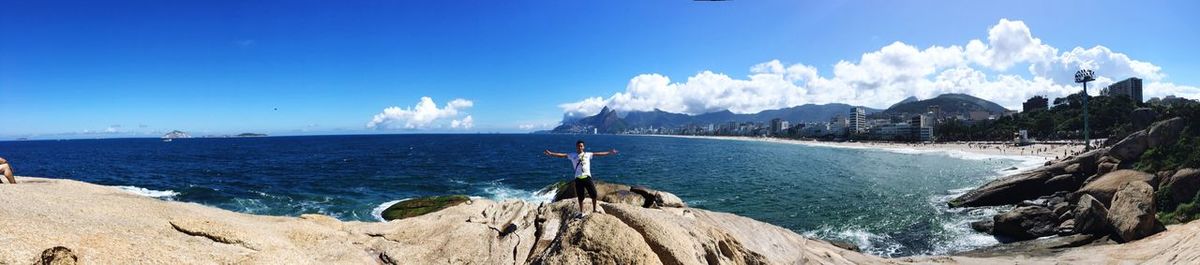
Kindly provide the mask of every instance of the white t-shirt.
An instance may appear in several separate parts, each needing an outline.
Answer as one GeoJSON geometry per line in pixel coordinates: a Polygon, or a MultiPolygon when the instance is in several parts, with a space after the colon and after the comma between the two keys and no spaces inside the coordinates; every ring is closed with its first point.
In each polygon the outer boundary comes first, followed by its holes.
{"type": "Polygon", "coordinates": [[[590,160],[593,156],[593,152],[585,152],[581,154],[577,153],[570,153],[566,155],[575,171],[575,177],[587,176],[591,177],[590,168],[590,160]]]}

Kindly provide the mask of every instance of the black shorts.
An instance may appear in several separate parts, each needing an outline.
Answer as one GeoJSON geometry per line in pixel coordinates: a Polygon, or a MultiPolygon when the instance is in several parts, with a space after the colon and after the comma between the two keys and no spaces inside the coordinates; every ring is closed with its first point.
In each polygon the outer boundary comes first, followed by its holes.
{"type": "Polygon", "coordinates": [[[585,191],[588,193],[589,197],[595,200],[597,195],[596,189],[591,177],[587,177],[585,178],[577,178],[574,180],[575,194],[578,199],[582,201],[584,199],[583,195],[585,191]]]}

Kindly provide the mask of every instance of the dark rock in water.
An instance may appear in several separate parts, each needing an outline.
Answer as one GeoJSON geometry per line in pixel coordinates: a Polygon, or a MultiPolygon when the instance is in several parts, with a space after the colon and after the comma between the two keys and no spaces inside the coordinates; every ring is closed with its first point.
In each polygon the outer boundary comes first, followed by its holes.
{"type": "Polygon", "coordinates": [[[419,216],[471,201],[469,197],[462,195],[447,195],[445,196],[438,196],[424,197],[407,200],[391,205],[385,210],[381,214],[384,219],[388,221],[419,216]]]}
{"type": "Polygon", "coordinates": [[[861,252],[861,251],[860,247],[855,244],[846,241],[834,240],[829,240],[827,242],[839,248],[857,252],[861,252]]]}
{"type": "Polygon", "coordinates": [[[1044,184],[1054,177],[1066,174],[1066,167],[1073,165],[1079,165],[1076,170],[1083,172],[1092,172],[1096,169],[1090,165],[1094,165],[1100,154],[1106,153],[1107,149],[1102,148],[1087,152],[1059,163],[1025,172],[997,179],[971,191],[948,202],[950,207],[967,207],[992,206],[1012,204],[1060,191],[1064,187],[1052,187],[1044,184]]]}
{"type": "Polygon", "coordinates": [[[1130,114],[1130,119],[1133,126],[1133,130],[1141,130],[1146,128],[1156,119],[1157,113],[1153,109],[1147,108],[1139,108],[1134,110],[1130,114]]]}
{"type": "Polygon", "coordinates": [[[1047,256],[1066,251],[1076,247],[1088,245],[1099,245],[1112,244],[1113,242],[1105,237],[1096,235],[1089,235],[1078,234],[1068,236],[1054,237],[996,245],[968,251],[953,254],[954,256],[985,257],[1011,256],[1015,253],[1031,256],[1047,256]]]}
{"type": "Polygon", "coordinates": [[[1032,239],[1044,236],[1054,235],[1056,229],[1059,224],[1057,218],[1049,208],[1037,206],[1022,206],[999,215],[993,216],[994,225],[993,234],[999,236],[1010,237],[1017,240],[1025,240],[1032,239]]]}
{"type": "Polygon", "coordinates": [[[42,265],[73,265],[78,263],[78,258],[74,252],[70,249],[62,246],[57,246],[45,250],[41,253],[40,258],[36,263],[42,265]]]}
{"type": "Polygon", "coordinates": [[[1151,126],[1147,134],[1147,145],[1152,148],[1158,146],[1175,144],[1186,123],[1183,119],[1179,117],[1174,118],[1158,122],[1151,126]]]}
{"type": "Polygon", "coordinates": [[[1099,201],[1090,195],[1084,194],[1079,199],[1073,213],[1074,217],[1075,233],[1102,234],[1106,234],[1109,230],[1109,225],[1107,220],[1108,212],[1104,205],[1099,201]]]}
{"type": "Polygon", "coordinates": [[[1122,240],[1126,242],[1143,238],[1165,230],[1164,226],[1155,218],[1156,210],[1154,191],[1151,185],[1144,182],[1137,181],[1128,183],[1121,188],[1114,196],[1112,204],[1108,212],[1108,219],[1116,235],[1122,240]]]}
{"type": "Polygon", "coordinates": [[[1076,196],[1087,194],[1095,198],[1107,207],[1110,206],[1113,196],[1118,190],[1126,184],[1132,182],[1144,182],[1153,185],[1157,183],[1154,175],[1134,170],[1118,170],[1099,177],[1087,184],[1076,192],[1076,196]]]}
{"type": "Polygon", "coordinates": [[[1011,171],[1016,170],[1019,168],[1015,167],[1011,167],[1004,170],[1005,171],[1011,171]]]}
{"type": "Polygon", "coordinates": [[[1195,198],[1196,194],[1200,192],[1200,169],[1188,168],[1176,171],[1169,179],[1164,179],[1161,188],[1165,195],[1167,205],[1163,205],[1168,211],[1173,209],[1175,205],[1190,202],[1195,198]]]}
{"type": "Polygon", "coordinates": [[[1113,146],[1107,155],[1122,161],[1130,161],[1138,159],[1147,148],[1148,147],[1147,140],[1147,134],[1143,131],[1139,131],[1131,134],[1113,146]]]}
{"type": "Polygon", "coordinates": [[[972,222],[971,221],[970,226],[974,231],[990,234],[994,233],[993,232],[994,224],[994,220],[984,220],[980,221],[972,222]]]}

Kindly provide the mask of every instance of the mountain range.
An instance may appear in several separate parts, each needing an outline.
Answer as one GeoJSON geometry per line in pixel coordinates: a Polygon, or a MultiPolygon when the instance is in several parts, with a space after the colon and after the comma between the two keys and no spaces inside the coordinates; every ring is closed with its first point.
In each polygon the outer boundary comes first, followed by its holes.
{"type": "MultiPolygon", "coordinates": [[[[650,111],[632,111],[622,114],[606,106],[598,114],[578,119],[564,118],[561,125],[549,131],[553,133],[619,133],[632,128],[666,127],[671,128],[693,125],[722,124],[729,122],[752,122],[765,123],[777,118],[793,123],[826,122],[837,116],[847,116],[854,106],[840,103],[808,104],[780,109],[766,110],[757,113],[739,114],[726,110],[696,115],[669,112],[657,109],[650,111]]],[[[921,100],[911,96],[883,110],[864,107],[866,114],[870,116],[910,113],[926,113],[930,106],[937,105],[944,114],[967,114],[972,111],[984,111],[994,114],[1004,113],[1009,110],[998,104],[966,94],[944,94],[933,98],[921,100]]]]}

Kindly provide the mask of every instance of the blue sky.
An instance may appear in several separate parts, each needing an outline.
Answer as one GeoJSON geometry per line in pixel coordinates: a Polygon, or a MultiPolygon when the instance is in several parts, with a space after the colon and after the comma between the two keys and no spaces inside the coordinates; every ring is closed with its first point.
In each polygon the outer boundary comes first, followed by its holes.
{"type": "Polygon", "coordinates": [[[1013,100],[1035,94],[1061,95],[1072,83],[1036,79],[1079,67],[1062,55],[1076,47],[1093,50],[1101,76],[1110,68],[1113,80],[1140,74],[1154,75],[1152,88],[1192,97],[1197,94],[1200,55],[1194,48],[1200,39],[1199,2],[1021,1],[863,1],[728,1],[724,2],[650,1],[581,2],[577,1],[350,1],[1,1],[0,9],[0,139],[153,136],[176,129],[200,135],[251,132],[278,134],[449,132],[521,132],[553,126],[565,113],[594,111],[596,105],[612,105],[626,111],[655,108],[694,113],[725,107],[743,112],[808,103],[846,102],[877,107],[913,94],[920,97],[942,92],[975,92],[1010,107],[1013,100]],[[900,57],[912,46],[922,57],[931,45],[969,51],[968,41],[979,40],[1000,55],[1006,46],[989,41],[990,32],[993,27],[1031,33],[1038,42],[1013,54],[1026,54],[1043,44],[1054,49],[1050,57],[1023,56],[1006,66],[990,54],[929,66],[888,64],[917,57],[900,57]],[[732,90],[748,98],[711,99],[698,95],[732,90]],[[1031,87],[1019,94],[987,92],[1006,86],[1031,87]],[[416,111],[424,96],[436,105],[432,112],[416,111]],[[1040,74],[1026,68],[1039,62],[1055,68],[1040,74]],[[863,76],[888,76],[896,79],[867,81],[863,76]],[[1109,62],[1115,53],[1131,59],[1109,62]],[[907,74],[905,67],[929,69],[907,74]],[[446,107],[455,98],[466,104],[446,107]],[[930,82],[908,83],[913,76],[930,82]],[[811,75],[790,70],[814,69],[811,75]],[[888,67],[874,67],[876,58],[888,67]],[[838,62],[848,63],[839,73],[838,62]]]}

